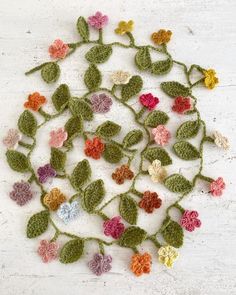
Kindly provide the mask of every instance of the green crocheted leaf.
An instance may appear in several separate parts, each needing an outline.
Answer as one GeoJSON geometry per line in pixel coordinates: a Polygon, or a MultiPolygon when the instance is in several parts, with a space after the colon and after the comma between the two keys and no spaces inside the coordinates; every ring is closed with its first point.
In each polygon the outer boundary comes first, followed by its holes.
{"type": "Polygon", "coordinates": [[[161,85],[161,89],[167,94],[172,97],[174,97],[181,96],[186,97],[190,95],[191,95],[191,89],[185,86],[178,82],[172,81],[168,82],[162,82],[161,85]]]}
{"type": "Polygon", "coordinates": [[[93,182],[89,185],[86,187],[82,201],[83,207],[87,212],[92,213],[97,206],[101,203],[104,197],[105,193],[104,183],[103,180],[100,179],[93,182]]]}
{"type": "Polygon", "coordinates": [[[84,80],[85,84],[90,91],[95,90],[100,86],[102,81],[102,77],[100,72],[95,64],[91,64],[87,70],[86,71],[84,76],[84,80]]]}
{"type": "Polygon", "coordinates": [[[49,212],[48,210],[44,210],[31,216],[28,222],[27,227],[27,237],[29,238],[33,238],[37,237],[42,234],[47,230],[49,218],[49,212]]]}
{"type": "Polygon", "coordinates": [[[47,83],[52,83],[57,81],[60,75],[60,68],[58,64],[54,62],[51,62],[47,63],[42,67],[41,74],[43,80],[47,83]]]}
{"type": "Polygon", "coordinates": [[[119,163],[123,156],[122,150],[116,145],[114,144],[106,144],[105,147],[105,149],[103,153],[103,156],[106,161],[110,163],[119,163]]]}
{"type": "Polygon", "coordinates": [[[121,128],[121,126],[113,122],[108,120],[109,121],[105,121],[103,124],[99,125],[96,131],[96,134],[102,137],[107,138],[112,137],[116,135],[120,132],[121,128]]]}
{"type": "Polygon", "coordinates": [[[56,148],[51,147],[51,154],[50,163],[53,169],[57,170],[55,171],[60,171],[64,170],[65,166],[66,158],[66,153],[56,148]]]}
{"type": "Polygon", "coordinates": [[[108,59],[112,53],[112,48],[111,46],[103,45],[98,45],[93,47],[86,53],[85,58],[91,63],[97,63],[95,64],[103,63],[108,60],[108,59]]]}
{"type": "Polygon", "coordinates": [[[143,84],[142,78],[139,76],[132,76],[128,83],[122,86],[121,92],[121,96],[124,101],[126,101],[130,99],[132,97],[136,95],[141,91],[143,84]]]}
{"type": "Polygon", "coordinates": [[[121,217],[130,224],[134,226],[137,222],[138,213],[137,204],[130,196],[126,195],[122,195],[120,199],[119,209],[121,217]]]}
{"type": "Polygon", "coordinates": [[[139,245],[146,239],[147,233],[147,232],[140,228],[136,226],[132,226],[127,228],[126,229],[124,233],[123,233],[118,242],[120,246],[125,247],[133,248],[139,245]]]}
{"type": "Polygon", "coordinates": [[[163,75],[168,73],[171,69],[173,65],[173,61],[171,59],[167,59],[165,60],[159,61],[152,63],[151,68],[151,73],[155,75],[163,75]]]}
{"type": "Polygon", "coordinates": [[[168,122],[169,118],[169,116],[164,112],[155,110],[150,113],[149,113],[144,122],[146,126],[154,128],[158,126],[159,125],[164,125],[168,122]]]}
{"type": "Polygon", "coordinates": [[[65,127],[66,132],[67,130],[68,136],[68,140],[71,139],[72,139],[79,134],[81,134],[83,130],[83,121],[81,116],[73,116],[66,122],[65,127]]]}
{"type": "Polygon", "coordinates": [[[167,243],[168,244],[176,248],[178,248],[182,246],[183,244],[183,238],[184,236],[182,227],[176,222],[169,219],[171,218],[167,217],[164,221],[163,224],[164,230],[161,232],[163,237],[167,243]],[[167,225],[166,227],[164,226],[167,225]]]}
{"type": "Polygon", "coordinates": [[[195,160],[199,158],[200,156],[200,154],[198,150],[191,144],[185,141],[181,141],[174,144],[173,148],[175,152],[178,157],[184,160],[195,160]]]}
{"type": "Polygon", "coordinates": [[[137,52],[135,56],[135,62],[137,66],[140,70],[144,70],[148,69],[151,65],[151,58],[149,50],[147,46],[140,48],[137,52]]]}
{"type": "Polygon", "coordinates": [[[64,246],[63,246],[60,252],[59,258],[60,262],[66,264],[75,262],[79,260],[83,253],[84,247],[84,241],[81,239],[79,238],[68,241],[64,246]]]}
{"type": "Polygon", "coordinates": [[[171,175],[165,179],[164,183],[167,188],[171,191],[177,193],[184,193],[190,191],[191,191],[192,187],[192,183],[183,176],[179,174],[173,174],[171,175]]]}
{"type": "Polygon", "coordinates": [[[8,150],[6,153],[7,161],[9,165],[11,168],[12,169],[18,172],[26,172],[30,170],[30,166],[27,158],[23,153],[16,151],[12,150],[8,150]]]}
{"type": "Polygon", "coordinates": [[[85,19],[83,18],[85,17],[80,16],[77,21],[77,30],[82,39],[82,40],[87,42],[89,39],[89,28],[87,23],[85,19]]]}
{"type": "Polygon", "coordinates": [[[187,121],[180,125],[181,126],[177,129],[176,136],[179,139],[188,139],[196,136],[199,130],[200,126],[199,121],[195,120],[197,121],[187,121]]]}
{"type": "Polygon", "coordinates": [[[18,122],[18,127],[21,132],[26,135],[30,137],[34,137],[36,133],[37,129],[37,123],[36,119],[32,113],[30,111],[26,110],[20,115],[18,122]]]}
{"type": "Polygon", "coordinates": [[[55,108],[58,112],[64,109],[67,105],[71,95],[70,96],[70,91],[68,86],[65,84],[61,84],[55,91],[52,96],[52,102],[55,108]]]}
{"type": "Polygon", "coordinates": [[[81,99],[77,98],[71,98],[69,102],[69,106],[71,113],[75,116],[81,115],[82,116],[84,120],[91,121],[93,118],[93,112],[90,105],[88,103],[81,99]]]}
{"type": "Polygon", "coordinates": [[[152,147],[154,148],[149,148],[145,151],[143,155],[146,159],[152,163],[154,160],[159,159],[157,160],[161,161],[162,166],[166,166],[172,164],[172,160],[167,152],[163,148],[157,147],[152,147]]]}
{"type": "Polygon", "coordinates": [[[130,147],[138,143],[143,139],[143,135],[142,131],[138,129],[135,129],[127,133],[123,140],[123,146],[126,148],[130,147]]]}
{"type": "Polygon", "coordinates": [[[83,186],[89,179],[91,175],[91,168],[89,163],[88,160],[84,159],[77,164],[72,173],[70,179],[70,181],[72,185],[76,190],[80,190],[81,186],[83,186]]]}

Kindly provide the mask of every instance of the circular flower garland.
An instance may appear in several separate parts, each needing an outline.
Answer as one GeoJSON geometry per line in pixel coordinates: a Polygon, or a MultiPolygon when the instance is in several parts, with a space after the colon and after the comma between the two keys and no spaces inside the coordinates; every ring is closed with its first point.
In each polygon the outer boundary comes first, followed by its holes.
{"type": "Polygon", "coordinates": [[[203,164],[203,145],[207,142],[215,143],[219,147],[225,149],[229,148],[228,140],[218,132],[208,137],[205,123],[196,107],[197,99],[192,93],[193,88],[202,83],[209,89],[213,89],[218,82],[215,71],[211,69],[207,70],[195,64],[188,68],[184,63],[174,60],[167,50],[167,44],[173,35],[171,31],[162,29],[152,34],[151,38],[156,46],[148,45],[138,46],[132,34],[134,27],[134,21],[121,21],[115,30],[116,34],[125,35],[129,38],[129,44],[118,42],[105,44],[103,40],[103,28],[108,22],[108,16],[98,12],[86,21],[83,17],[79,17],[76,28],[82,40],[75,43],[65,43],[58,38],[49,48],[49,55],[57,61],[46,62],[27,72],[27,75],[40,70],[43,80],[48,83],[56,82],[60,75],[59,62],[74,53],[76,49],[85,44],[95,44],[84,56],[90,64],[84,75],[84,81],[89,91],[79,98],[72,96],[67,85],[61,84],[54,92],[51,99],[56,111],[55,115],[45,112],[42,107],[48,100],[38,92],[29,95],[23,106],[27,109],[19,116],[18,129],[10,129],[3,141],[8,150],[6,154],[10,167],[17,172],[27,172],[31,175],[28,180],[15,183],[9,197],[22,207],[33,198],[31,183],[35,181],[41,192],[41,204],[45,209],[35,214],[29,219],[27,227],[27,238],[35,238],[45,232],[50,224],[55,230],[55,235],[49,240],[41,240],[37,251],[44,263],[58,258],[63,263],[71,263],[79,260],[83,253],[85,244],[90,241],[96,241],[99,247],[99,253],[95,253],[88,266],[96,276],[111,270],[112,257],[105,254],[104,246],[115,244],[132,249],[134,253],[131,259],[130,269],[137,276],[150,272],[152,256],[148,253],[139,253],[138,246],[145,240],[149,240],[156,246],[159,262],[171,268],[178,255],[177,249],[183,245],[183,228],[191,232],[202,225],[196,211],[186,210],[180,205],[180,201],[195,188],[196,181],[200,179],[210,183],[209,189],[212,196],[221,196],[226,184],[220,176],[215,180],[202,174],[203,164]],[[171,134],[165,126],[169,118],[166,113],[156,109],[160,99],[149,93],[142,93],[143,80],[139,75],[133,76],[123,71],[116,71],[111,75],[112,89],[101,87],[102,77],[97,65],[108,60],[115,46],[136,49],[135,63],[139,70],[146,71],[158,76],[169,72],[175,64],[182,67],[187,79],[187,86],[175,81],[161,82],[161,89],[173,99],[172,111],[182,115],[196,114],[196,120],[188,120],[179,126],[175,135],[171,134]],[[85,141],[84,154],[96,160],[102,157],[111,164],[117,164],[123,159],[128,159],[125,163],[115,169],[111,177],[119,186],[126,181],[132,181],[129,190],[113,197],[102,206],[105,191],[103,180],[99,179],[89,183],[91,175],[91,168],[88,160],[81,160],[70,175],[66,171],[66,155],[73,147],[73,140],[79,136],[83,137],[85,141]],[[153,182],[162,183],[171,191],[181,196],[167,208],[165,218],[160,228],[150,235],[137,225],[138,207],[149,214],[162,206],[162,200],[156,192],[147,191],[141,192],[135,188],[138,177],[149,174],[153,182]],[[78,217],[81,208],[91,214],[96,214],[102,218],[104,235],[114,238],[111,242],[95,237],[83,237],[60,230],[52,219],[51,212],[56,211],[59,218],[66,224],[78,217]],[[94,131],[86,131],[85,122],[93,120],[94,113],[109,113],[113,99],[129,109],[140,128],[128,132],[121,143],[111,139],[120,132],[121,126],[111,121],[106,121],[94,131]],[[47,122],[61,115],[68,108],[71,116],[64,126],[50,132],[49,144],[51,148],[51,161],[38,168],[36,173],[31,164],[31,155],[36,145],[36,132],[47,122]],[[169,142],[171,136],[175,136],[178,140],[173,147],[175,154],[183,160],[200,160],[199,172],[190,181],[180,174],[169,175],[166,166],[172,164],[172,159],[164,148],[169,142]],[[47,192],[42,184],[55,177],[68,180],[76,192],[69,199],[58,187],[47,192]],[[102,210],[115,199],[119,199],[119,208],[120,216],[108,217],[102,210]],[[195,137],[199,132],[202,128],[202,136],[198,149],[186,140],[195,137]],[[165,60],[153,62],[150,55],[151,50],[167,56],[165,60]],[[138,96],[141,108],[137,113],[127,101],[138,96]],[[178,209],[182,215],[179,222],[172,220],[169,213],[172,208],[178,209]],[[140,156],[139,171],[132,171],[132,161],[138,152],[140,156]],[[99,32],[99,40],[90,40],[89,25],[99,32]],[[141,152],[132,147],[143,140],[144,135],[147,143],[141,152]],[[191,73],[196,70],[203,75],[198,81],[191,82],[191,73]],[[70,240],[61,248],[57,242],[60,236],[67,236],[70,240]],[[30,110],[38,112],[44,120],[40,125],[30,110]],[[16,150],[18,145],[28,150],[27,155],[16,150]],[[33,143],[26,143],[21,136],[31,137],[33,143]],[[143,168],[144,161],[151,162],[147,170],[143,168]],[[166,243],[162,245],[158,240],[160,234],[166,243]],[[124,225],[122,219],[131,225],[124,225]],[[118,89],[122,95],[116,95],[118,89]],[[81,199],[80,207],[77,198],[81,199]]]}

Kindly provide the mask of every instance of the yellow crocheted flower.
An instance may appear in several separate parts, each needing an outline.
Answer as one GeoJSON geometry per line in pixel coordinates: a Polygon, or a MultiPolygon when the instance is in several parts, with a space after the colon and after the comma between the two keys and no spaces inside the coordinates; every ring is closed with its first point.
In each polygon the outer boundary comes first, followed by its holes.
{"type": "Polygon", "coordinates": [[[169,42],[171,38],[172,34],[173,33],[169,30],[165,31],[167,30],[162,29],[157,32],[154,32],[151,37],[154,43],[158,45],[165,44],[169,42]]]}
{"type": "Polygon", "coordinates": [[[161,263],[170,268],[172,267],[174,262],[178,257],[179,255],[177,251],[172,246],[166,245],[168,246],[163,246],[158,250],[159,260],[161,263]]]}
{"type": "Polygon", "coordinates": [[[204,77],[204,82],[205,86],[209,89],[213,89],[216,85],[217,84],[219,83],[219,79],[216,77],[216,73],[214,69],[211,69],[203,71],[205,78],[204,77]]]}
{"type": "Polygon", "coordinates": [[[152,181],[156,183],[161,182],[167,177],[167,172],[165,168],[163,167],[162,166],[160,161],[156,159],[152,163],[148,168],[149,175],[151,176],[152,181]]]}
{"type": "Polygon", "coordinates": [[[43,199],[43,202],[50,210],[55,211],[59,208],[60,205],[66,201],[66,196],[57,188],[53,188],[50,192],[45,195],[43,199]]]}
{"type": "Polygon", "coordinates": [[[131,32],[134,28],[134,24],[133,20],[129,20],[128,22],[123,21],[119,22],[118,26],[115,30],[115,34],[116,33],[120,35],[123,35],[128,32],[131,32]]]}

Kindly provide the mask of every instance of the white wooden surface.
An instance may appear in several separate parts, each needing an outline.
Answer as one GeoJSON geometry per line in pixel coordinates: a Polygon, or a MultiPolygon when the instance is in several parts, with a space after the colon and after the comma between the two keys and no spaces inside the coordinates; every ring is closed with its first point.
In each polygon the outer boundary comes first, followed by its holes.
{"type": "MultiPolygon", "coordinates": [[[[99,278],[91,274],[86,265],[91,256],[98,248],[95,244],[89,245],[82,260],[72,265],[63,265],[58,262],[44,265],[35,252],[38,240],[28,240],[25,236],[25,225],[28,218],[41,207],[36,197],[27,207],[19,208],[9,199],[8,194],[13,182],[23,176],[11,171],[6,164],[3,145],[1,149],[0,188],[1,192],[0,209],[0,295],[25,294],[99,294],[123,295],[127,294],[210,295],[236,294],[236,284],[235,280],[236,266],[235,248],[236,244],[236,226],[235,177],[236,161],[235,136],[236,118],[235,114],[236,104],[235,92],[236,88],[236,63],[235,59],[236,45],[236,0],[203,0],[199,1],[177,0],[122,1],[86,0],[73,0],[69,1],[55,0],[46,1],[42,0],[0,0],[0,116],[1,138],[9,128],[15,126],[17,117],[22,111],[22,105],[28,93],[38,90],[49,98],[56,85],[44,85],[37,73],[29,77],[24,76],[24,71],[46,60],[48,45],[58,37],[70,43],[78,38],[75,28],[77,17],[81,15],[88,16],[99,10],[109,15],[110,21],[105,33],[105,40],[111,41],[120,38],[112,33],[119,20],[133,19],[136,27],[134,33],[139,44],[148,42],[150,33],[160,28],[168,28],[174,32],[169,48],[174,57],[189,64],[193,63],[215,68],[220,78],[220,85],[212,92],[200,87],[194,91],[199,98],[198,107],[207,123],[209,132],[218,129],[231,139],[231,149],[226,153],[208,145],[205,150],[205,173],[212,177],[223,176],[228,186],[222,198],[212,198],[207,193],[207,186],[203,183],[199,183],[193,193],[183,203],[184,207],[198,210],[202,221],[202,228],[192,233],[186,233],[184,246],[180,250],[180,258],[172,270],[168,270],[158,263],[156,251],[150,243],[144,243],[143,248],[152,253],[153,259],[152,273],[137,279],[129,270],[129,260],[132,253],[128,250],[110,246],[107,250],[114,258],[112,271],[99,278]]],[[[82,94],[85,90],[82,77],[87,65],[83,57],[87,49],[83,47],[72,57],[62,63],[62,75],[59,82],[68,83],[74,95],[82,94]]],[[[154,186],[147,178],[138,184],[141,190],[151,187],[160,193],[164,201],[164,207],[150,217],[142,213],[138,224],[151,231],[158,227],[164,215],[160,213],[175,197],[162,188],[154,186]]],[[[109,86],[108,76],[113,69],[125,68],[135,74],[137,70],[133,65],[133,51],[115,49],[111,61],[99,67],[103,70],[105,85],[109,86]]],[[[100,235],[101,222],[99,218],[82,213],[79,219],[70,225],[69,229],[82,235],[100,235]]],[[[167,111],[171,101],[158,89],[160,81],[174,78],[182,81],[181,70],[177,67],[169,77],[160,78],[144,75],[145,87],[146,91],[152,91],[161,98],[160,108],[167,111]]],[[[48,160],[49,150],[46,144],[50,128],[64,123],[64,118],[53,122],[39,133],[40,144],[33,156],[35,168],[48,160]]],[[[108,179],[114,167],[101,161],[95,163],[94,177],[106,177],[107,199],[120,189],[108,179]]],[[[105,116],[117,122],[132,121],[129,112],[115,104],[112,112],[105,116]]],[[[82,142],[78,141],[75,150],[69,158],[69,170],[82,158],[82,142]]],[[[184,175],[191,177],[191,164],[179,162],[174,157],[176,165],[171,171],[181,170],[184,175]]],[[[106,211],[111,215],[118,211],[115,203],[106,211]]],[[[103,116],[97,116],[96,124],[104,120],[103,116]]],[[[169,126],[174,131],[176,121],[172,121],[169,126]]],[[[70,189],[66,184],[63,189],[69,193],[70,189]]],[[[49,238],[48,232],[44,237],[49,238]]],[[[197,169],[195,161],[193,167],[197,169]]]]}

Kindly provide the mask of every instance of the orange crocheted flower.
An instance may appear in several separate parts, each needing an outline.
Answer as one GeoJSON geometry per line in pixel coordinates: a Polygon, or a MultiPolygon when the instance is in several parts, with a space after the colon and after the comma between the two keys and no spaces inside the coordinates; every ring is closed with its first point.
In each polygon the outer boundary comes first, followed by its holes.
{"type": "Polygon", "coordinates": [[[171,38],[172,32],[169,30],[165,31],[167,30],[162,29],[157,32],[154,32],[151,37],[154,43],[158,45],[165,44],[169,42],[171,38]]]}
{"type": "Polygon", "coordinates": [[[32,109],[34,111],[38,111],[41,106],[45,103],[46,103],[46,99],[45,97],[40,95],[41,94],[37,92],[33,92],[35,93],[29,95],[28,97],[28,101],[25,102],[24,105],[25,108],[32,109]]]}
{"type": "Polygon", "coordinates": [[[86,156],[91,157],[94,159],[100,159],[101,155],[104,150],[105,146],[104,144],[99,137],[96,137],[92,139],[94,140],[89,140],[88,138],[85,142],[85,147],[84,151],[86,155],[86,156]]]}
{"type": "Polygon", "coordinates": [[[60,205],[66,201],[66,196],[57,188],[53,188],[50,192],[45,195],[43,199],[43,202],[50,210],[55,211],[59,208],[60,205]]]}
{"type": "Polygon", "coordinates": [[[161,207],[162,201],[158,196],[159,195],[155,192],[145,191],[141,200],[139,203],[139,207],[144,209],[147,213],[151,213],[154,211],[155,207],[156,209],[161,207]]]}
{"type": "Polygon", "coordinates": [[[116,169],[114,173],[112,173],[112,179],[118,184],[123,184],[125,179],[131,180],[134,176],[134,174],[130,169],[128,165],[122,165],[122,166],[116,169]]]}
{"type": "Polygon", "coordinates": [[[138,253],[132,256],[131,263],[131,269],[133,273],[137,276],[141,276],[144,273],[150,273],[151,267],[151,255],[147,252],[142,255],[138,253]]]}

